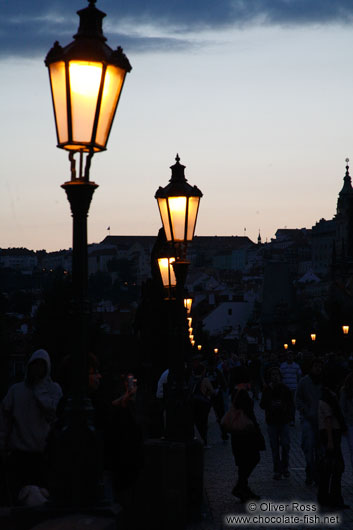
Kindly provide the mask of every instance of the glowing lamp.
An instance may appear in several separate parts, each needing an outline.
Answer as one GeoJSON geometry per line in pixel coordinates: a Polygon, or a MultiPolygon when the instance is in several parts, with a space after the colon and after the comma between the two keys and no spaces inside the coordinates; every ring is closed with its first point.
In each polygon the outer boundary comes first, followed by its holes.
{"type": "Polygon", "coordinates": [[[311,339],[314,343],[316,339],[316,334],[314,333],[312,333],[311,335],[311,339]]]}
{"type": "Polygon", "coordinates": [[[189,337],[191,341],[194,341],[194,335],[190,334],[189,337]]]}
{"type": "Polygon", "coordinates": [[[219,350],[217,349],[219,348],[214,348],[214,354],[217,355],[219,350]]]}
{"type": "Polygon", "coordinates": [[[289,349],[288,348],[288,344],[285,344],[283,345],[285,350],[289,349]]]}
{"type": "Polygon", "coordinates": [[[188,325],[189,329],[191,328],[192,324],[192,317],[187,317],[188,325]]]}
{"type": "Polygon", "coordinates": [[[200,352],[202,348],[202,345],[198,345],[197,347],[200,352]]]}
{"type": "Polygon", "coordinates": [[[296,339],[291,339],[291,342],[293,346],[296,344],[296,339]]]}
{"type": "Polygon", "coordinates": [[[192,346],[196,345],[195,344],[195,342],[193,339],[191,342],[192,346]]]}
{"type": "Polygon", "coordinates": [[[346,335],[349,333],[349,327],[348,325],[344,325],[342,326],[343,334],[346,335]]]}
{"type": "Polygon", "coordinates": [[[163,284],[164,287],[169,289],[176,286],[176,281],[175,274],[173,269],[172,264],[175,260],[175,258],[171,258],[165,257],[167,258],[158,258],[158,263],[161,276],[163,284]]]}
{"type": "Polygon", "coordinates": [[[73,42],[62,48],[57,41],[47,55],[45,63],[49,70],[50,83],[54,110],[58,147],[69,151],[94,152],[105,150],[111,128],[125,79],[126,73],[131,71],[131,65],[120,47],[113,51],[107,44],[102,29],[102,20],[106,15],[95,7],[95,0],[89,0],[89,6],[77,12],[80,18],[80,25],[73,42]]]}
{"type": "Polygon", "coordinates": [[[187,298],[185,299],[184,300],[184,307],[186,308],[187,314],[190,314],[191,312],[192,302],[192,298],[187,298]]]}
{"type": "Polygon", "coordinates": [[[200,199],[203,193],[195,186],[188,184],[184,174],[185,166],[181,165],[179,156],[176,155],[176,164],[171,166],[172,174],[169,184],[165,188],[160,187],[155,194],[167,241],[177,245],[185,245],[193,239],[196,223],[200,199]]]}
{"type": "Polygon", "coordinates": [[[190,336],[193,332],[193,328],[191,326],[189,329],[189,334],[190,336]]]}

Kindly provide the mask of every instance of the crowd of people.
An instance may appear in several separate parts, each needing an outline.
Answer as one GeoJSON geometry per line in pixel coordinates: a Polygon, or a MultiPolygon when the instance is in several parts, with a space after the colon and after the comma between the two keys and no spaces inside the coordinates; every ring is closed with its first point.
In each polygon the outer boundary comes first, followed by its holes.
{"type": "Polygon", "coordinates": [[[323,506],[340,509],[347,508],[342,496],[341,481],[345,465],[342,453],[342,443],[348,443],[353,471],[353,358],[340,354],[315,355],[309,352],[301,353],[286,352],[282,354],[225,355],[221,358],[203,359],[199,356],[193,359],[191,379],[193,387],[192,399],[195,425],[206,449],[210,448],[207,437],[209,412],[213,407],[220,429],[220,437],[225,441],[230,437],[237,473],[237,481],[231,493],[243,502],[260,497],[249,488],[248,480],[259,461],[261,452],[265,450],[265,440],[254,412],[254,402],[258,401],[260,408],[264,410],[265,421],[273,464],[273,481],[290,478],[290,460],[291,438],[294,426],[299,424],[301,431],[301,446],[306,463],[304,484],[317,486],[317,502],[323,506]]]}
{"type": "MultiPolygon", "coordinates": [[[[290,479],[291,439],[295,424],[301,428],[301,443],[306,465],[304,480],[307,485],[316,484],[318,504],[332,508],[343,509],[347,507],[342,496],[341,481],[345,465],[342,450],[343,439],[348,446],[353,471],[353,359],[339,354],[318,355],[287,352],[283,355],[270,354],[228,355],[205,358],[200,355],[193,357],[186,369],[188,384],[188,401],[191,408],[194,425],[206,449],[210,449],[208,438],[208,418],[213,408],[219,427],[219,436],[224,443],[230,442],[237,472],[232,494],[243,502],[261,497],[250,488],[249,480],[260,459],[262,451],[271,450],[273,465],[273,480],[290,479]],[[255,401],[263,409],[269,444],[268,449],[254,410],[255,401]]],[[[0,406],[0,485],[5,491],[11,504],[25,503],[29,494],[28,487],[36,487],[34,502],[38,504],[47,500],[49,495],[50,445],[56,430],[64,426],[66,405],[69,394],[63,378],[60,385],[52,380],[50,358],[47,352],[43,349],[35,351],[28,361],[24,380],[10,387],[0,406]]],[[[119,387],[105,399],[102,393],[102,377],[97,359],[92,354],[88,360],[88,393],[95,409],[95,425],[104,445],[104,468],[110,472],[115,490],[126,487],[126,476],[133,482],[142,464],[142,432],[136,421],[135,404],[137,385],[133,374],[124,374],[120,379],[119,387]]],[[[163,426],[165,389],[168,384],[169,371],[165,370],[161,375],[156,390],[156,399],[159,404],[160,419],[163,426]]],[[[64,363],[67,373],[71,372],[70,361],[64,363]]]]}

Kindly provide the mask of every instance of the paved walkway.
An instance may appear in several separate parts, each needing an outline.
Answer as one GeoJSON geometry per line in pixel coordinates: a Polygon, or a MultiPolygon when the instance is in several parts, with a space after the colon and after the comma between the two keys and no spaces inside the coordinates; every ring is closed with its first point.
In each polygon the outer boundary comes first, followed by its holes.
{"type": "Polygon", "coordinates": [[[304,484],[305,474],[305,465],[302,451],[300,445],[301,437],[299,420],[291,430],[290,477],[279,481],[273,480],[271,451],[263,412],[256,402],[255,412],[266,440],[267,450],[261,453],[261,460],[250,478],[249,482],[251,489],[261,496],[261,500],[257,502],[257,509],[253,513],[232,496],[231,492],[236,480],[236,470],[231,449],[230,442],[222,442],[220,438],[219,429],[212,411],[209,420],[209,442],[213,446],[205,451],[204,481],[207,510],[205,508],[205,517],[202,522],[188,526],[188,530],[222,530],[240,528],[239,523],[227,524],[225,516],[241,514],[245,515],[287,517],[287,523],[280,520],[266,524],[260,524],[261,519],[255,519],[255,523],[246,523],[242,528],[271,529],[277,529],[281,530],[292,528],[307,530],[311,527],[320,529],[327,528],[349,530],[353,529],[353,476],[347,446],[343,439],[343,449],[346,468],[343,477],[343,495],[345,503],[350,505],[351,509],[336,512],[320,510],[316,503],[316,486],[308,486],[304,484]],[[270,502],[277,506],[277,510],[282,507],[284,511],[277,511],[269,510],[267,504],[270,502]],[[312,511],[292,511],[303,509],[304,504],[314,505],[312,511]],[[295,516],[300,519],[292,519],[292,526],[288,524],[290,516],[295,516]]]}

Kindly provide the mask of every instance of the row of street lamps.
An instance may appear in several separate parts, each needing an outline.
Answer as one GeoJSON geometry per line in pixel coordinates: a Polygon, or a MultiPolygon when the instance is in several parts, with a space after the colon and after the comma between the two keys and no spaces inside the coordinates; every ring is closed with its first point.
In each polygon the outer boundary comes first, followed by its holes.
{"type": "MultiPolygon", "coordinates": [[[[342,331],[344,335],[348,335],[349,331],[349,325],[342,325],[342,331]]],[[[317,334],[315,333],[311,333],[310,336],[312,343],[316,343],[315,342],[317,338],[317,334]]],[[[291,339],[291,343],[293,346],[294,347],[296,343],[296,339],[292,338],[294,339],[291,339]]],[[[289,344],[287,343],[286,342],[283,346],[285,350],[288,350],[289,344]]]]}
{"type": "MultiPolygon", "coordinates": [[[[108,46],[102,28],[102,21],[106,15],[95,7],[95,0],[89,0],[89,6],[77,12],[81,22],[72,42],[63,48],[57,41],[46,56],[45,63],[48,67],[58,147],[68,151],[72,178],[62,185],[70,204],[73,220],[72,278],[73,290],[73,318],[76,324],[71,391],[66,410],[67,420],[58,441],[57,474],[53,488],[57,502],[83,506],[96,503],[99,498],[100,471],[98,442],[94,434],[93,410],[87,395],[88,372],[87,361],[89,348],[88,339],[89,313],[88,295],[87,216],[94,191],[99,186],[90,180],[90,168],[93,155],[105,150],[127,73],[133,68],[120,47],[114,50],[108,46]],[[78,169],[74,155],[78,155],[78,169]]],[[[167,244],[165,249],[166,254],[158,259],[163,282],[166,287],[166,298],[176,300],[178,345],[169,367],[167,411],[167,436],[172,440],[189,438],[194,434],[189,430],[188,435],[179,427],[183,423],[184,405],[184,368],[183,329],[185,325],[185,316],[190,314],[192,300],[183,294],[189,262],[187,258],[187,244],[193,240],[202,192],[197,187],[189,185],[184,174],[185,167],[177,154],[169,185],[159,188],[155,194],[167,244]]]]}

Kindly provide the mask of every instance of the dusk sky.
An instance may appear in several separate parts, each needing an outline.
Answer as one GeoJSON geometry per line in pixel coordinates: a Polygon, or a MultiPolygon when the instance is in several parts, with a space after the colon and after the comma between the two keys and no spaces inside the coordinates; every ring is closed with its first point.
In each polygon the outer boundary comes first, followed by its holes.
{"type": "MultiPolygon", "coordinates": [[[[278,228],[309,228],[321,218],[329,219],[335,214],[337,197],[343,183],[346,157],[353,158],[353,1],[345,0],[153,0],[98,0],[96,6],[107,14],[102,25],[110,47],[122,46],[133,67],[127,77],[106,151],[93,157],[90,178],[99,185],[91,205],[88,229],[89,242],[100,242],[107,234],[108,225],[112,235],[155,235],[161,224],[154,194],[158,187],[167,185],[177,152],[186,168],[186,177],[203,191],[196,235],[245,235],[255,241],[260,228],[263,241],[272,238],[278,228]]],[[[63,46],[71,42],[79,21],[76,11],[89,5],[83,0],[0,0],[1,149],[0,247],[58,250],[72,246],[72,222],[66,194],[59,186],[71,178],[67,152],[57,148],[48,74],[43,60],[56,39],[63,46]]]]}

